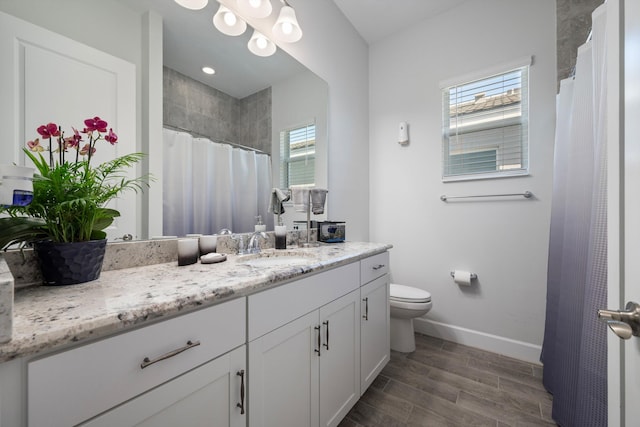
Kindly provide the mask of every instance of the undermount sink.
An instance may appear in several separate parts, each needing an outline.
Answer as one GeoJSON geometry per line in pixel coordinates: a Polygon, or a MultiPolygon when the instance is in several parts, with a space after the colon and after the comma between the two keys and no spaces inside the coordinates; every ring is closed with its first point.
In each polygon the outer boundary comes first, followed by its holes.
{"type": "Polygon", "coordinates": [[[256,267],[281,267],[305,265],[313,263],[318,258],[306,254],[284,253],[270,252],[272,253],[262,253],[251,255],[247,255],[245,259],[237,261],[241,264],[256,267]]]}

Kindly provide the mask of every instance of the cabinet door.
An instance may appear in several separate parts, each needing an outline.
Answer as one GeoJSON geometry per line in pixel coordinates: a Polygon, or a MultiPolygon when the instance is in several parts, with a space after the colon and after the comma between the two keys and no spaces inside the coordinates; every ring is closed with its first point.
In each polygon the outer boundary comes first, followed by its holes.
{"type": "Polygon", "coordinates": [[[389,360],[390,356],[390,339],[389,330],[390,326],[389,297],[389,276],[385,275],[361,287],[361,393],[364,393],[389,360]]]}
{"type": "Polygon", "coordinates": [[[318,340],[320,336],[318,311],[316,310],[293,321],[249,343],[249,368],[251,375],[249,390],[250,411],[249,420],[250,427],[317,427],[319,420],[319,404],[318,387],[319,359],[317,351],[321,351],[318,340]]]}
{"type": "Polygon", "coordinates": [[[246,375],[246,344],[235,350],[219,357],[114,409],[83,424],[82,427],[126,427],[130,426],[147,427],[202,427],[206,426],[217,427],[246,427],[246,413],[243,414],[238,404],[244,404],[246,409],[246,401],[241,401],[245,393],[241,388],[246,386],[247,377],[242,378],[239,373],[246,375]]]}
{"type": "Polygon", "coordinates": [[[356,290],[320,308],[320,314],[322,338],[322,345],[320,357],[320,423],[322,427],[337,426],[360,397],[360,308],[359,301],[360,291],[356,290]]]}

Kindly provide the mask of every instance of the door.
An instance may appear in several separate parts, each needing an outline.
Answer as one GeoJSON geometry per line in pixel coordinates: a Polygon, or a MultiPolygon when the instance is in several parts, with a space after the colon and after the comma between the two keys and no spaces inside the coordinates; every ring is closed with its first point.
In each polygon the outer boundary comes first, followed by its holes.
{"type": "MultiPolygon", "coordinates": [[[[52,122],[62,126],[66,136],[71,135],[72,126],[82,131],[85,119],[98,116],[105,120],[118,136],[118,143],[113,146],[104,140],[96,146],[95,164],[126,154],[138,151],[136,141],[136,88],[135,65],[45,29],[0,12],[0,95],[0,126],[4,137],[0,139],[0,163],[29,164],[22,150],[27,142],[39,136],[36,131],[38,126],[52,122]]],[[[128,234],[139,237],[136,192],[130,191],[117,199],[109,206],[120,211],[122,215],[106,230],[110,240],[128,234]]],[[[129,170],[129,178],[141,175],[139,167],[129,170]]],[[[41,141],[43,146],[49,146],[48,141],[41,141]]]]}
{"type": "Polygon", "coordinates": [[[361,312],[361,393],[365,392],[390,359],[390,339],[389,330],[390,326],[389,289],[389,276],[387,274],[361,287],[361,294],[362,303],[361,312]]]}
{"type": "Polygon", "coordinates": [[[320,357],[320,426],[325,427],[336,427],[360,397],[360,307],[359,303],[360,291],[356,290],[320,308],[321,332],[322,345],[320,357]]]}
{"type": "MultiPolygon", "coordinates": [[[[624,26],[624,40],[617,39],[617,31],[608,32],[610,57],[608,62],[609,94],[608,122],[609,158],[608,190],[609,198],[608,305],[613,309],[622,309],[628,301],[640,303],[640,288],[638,284],[640,273],[640,201],[638,195],[638,184],[640,180],[640,95],[640,3],[636,0],[617,0],[608,2],[609,28],[624,26]],[[622,79],[618,78],[621,64],[625,68],[622,79]],[[622,53],[619,46],[625,46],[622,53]]],[[[624,342],[612,333],[608,334],[608,390],[609,426],[636,426],[640,417],[640,407],[637,403],[640,398],[640,337],[633,337],[624,342]]]]}
{"type": "Polygon", "coordinates": [[[242,376],[246,373],[246,346],[244,345],[237,349],[213,360],[200,367],[162,385],[82,425],[82,427],[126,427],[130,426],[145,427],[200,427],[204,426],[217,427],[246,427],[246,402],[243,389],[246,385],[246,378],[242,376]]]}
{"type": "Polygon", "coordinates": [[[318,427],[319,417],[319,402],[318,389],[319,360],[318,352],[322,352],[320,339],[321,335],[318,310],[315,310],[249,343],[249,369],[251,376],[249,387],[249,426],[254,427],[318,427]]]}

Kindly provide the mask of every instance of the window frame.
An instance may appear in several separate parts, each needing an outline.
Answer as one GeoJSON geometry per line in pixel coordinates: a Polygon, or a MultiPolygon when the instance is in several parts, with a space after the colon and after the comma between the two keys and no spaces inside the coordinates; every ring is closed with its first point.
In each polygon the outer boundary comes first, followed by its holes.
{"type": "MultiPolygon", "coordinates": [[[[511,62],[502,64],[462,76],[440,82],[442,110],[442,123],[441,148],[442,152],[441,165],[442,183],[450,182],[514,177],[519,176],[526,176],[530,174],[530,159],[529,154],[530,146],[529,129],[530,69],[532,62],[532,57],[525,57],[511,62]],[[447,126],[450,130],[449,97],[449,89],[484,80],[489,80],[494,77],[508,74],[523,69],[525,73],[521,86],[521,114],[517,119],[511,118],[505,118],[500,121],[498,126],[485,126],[479,125],[477,129],[466,133],[488,131],[495,129],[503,130],[515,125],[521,126],[520,134],[524,140],[520,159],[521,167],[514,169],[507,169],[484,172],[472,172],[453,174],[447,173],[450,166],[450,145],[447,126]]],[[[504,146],[502,138],[491,144],[477,147],[476,151],[488,151],[497,147],[496,166],[500,165],[501,151],[504,146]]]]}
{"type": "Polygon", "coordinates": [[[293,185],[314,185],[317,180],[316,171],[317,173],[317,124],[315,119],[309,119],[297,125],[289,126],[283,128],[279,130],[279,175],[278,180],[281,188],[289,188],[293,185]],[[302,184],[290,182],[290,170],[284,171],[284,167],[290,168],[291,162],[291,152],[286,148],[287,142],[290,147],[290,139],[285,143],[283,137],[283,133],[290,133],[293,131],[311,127],[312,125],[314,129],[314,145],[313,154],[305,158],[313,160],[313,183],[302,184]],[[283,176],[286,176],[286,186],[283,180],[283,176]]]}

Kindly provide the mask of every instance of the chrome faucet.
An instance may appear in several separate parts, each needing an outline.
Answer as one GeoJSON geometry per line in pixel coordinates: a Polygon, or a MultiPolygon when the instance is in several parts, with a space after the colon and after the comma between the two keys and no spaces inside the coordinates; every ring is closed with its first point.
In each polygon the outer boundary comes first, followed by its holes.
{"type": "Polygon", "coordinates": [[[259,243],[259,237],[267,241],[268,237],[266,233],[262,231],[255,231],[250,237],[247,246],[246,253],[250,254],[259,253],[261,251],[259,243]]]}

